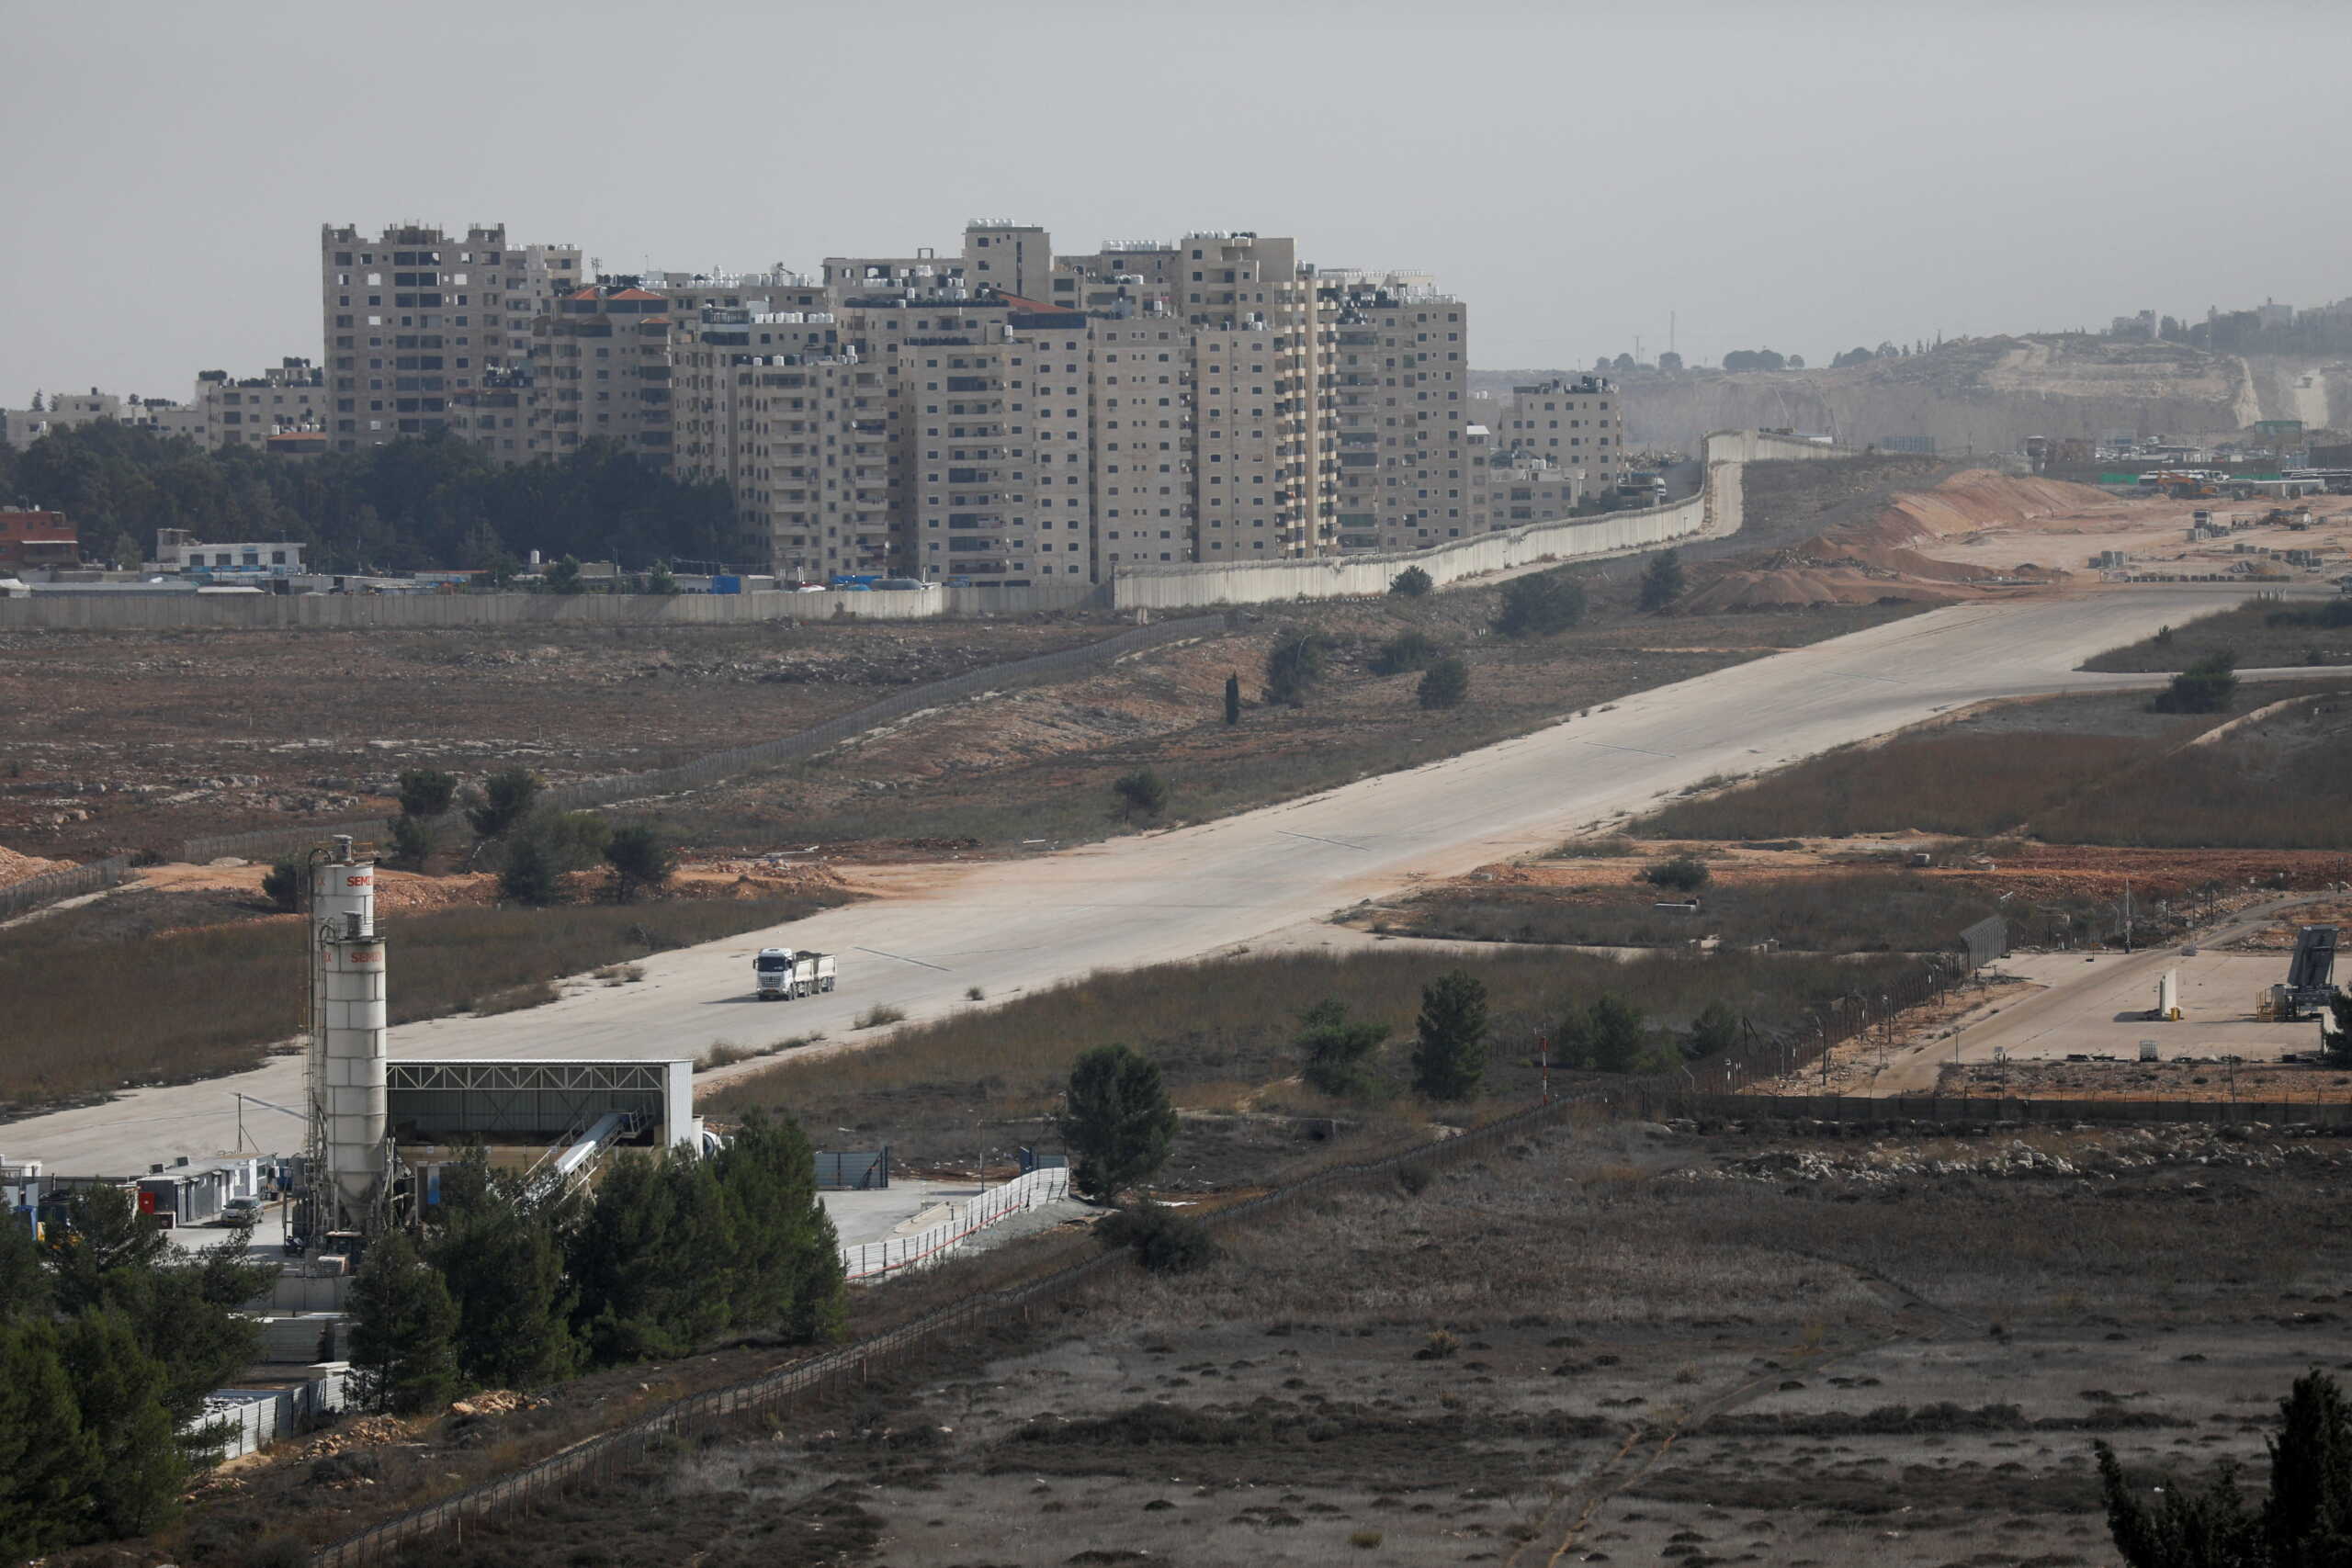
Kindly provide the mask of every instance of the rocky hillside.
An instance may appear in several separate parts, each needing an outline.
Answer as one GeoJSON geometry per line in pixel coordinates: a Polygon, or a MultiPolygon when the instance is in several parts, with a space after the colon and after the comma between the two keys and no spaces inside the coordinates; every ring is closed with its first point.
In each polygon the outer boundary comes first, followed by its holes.
{"type": "MultiPolygon", "coordinates": [[[[1831,433],[1858,447],[1898,437],[1931,436],[1939,454],[2015,452],[2027,435],[2092,439],[2109,431],[2136,431],[2197,440],[2235,435],[2257,419],[2302,419],[2309,427],[2352,425],[2352,366],[2317,361],[2220,355],[2176,344],[2119,343],[2071,335],[1961,339],[1926,354],[1833,370],[1618,372],[1634,444],[1688,449],[1710,430],[1761,426],[1831,433]]],[[[1549,372],[1474,373],[1474,390],[1498,390],[1549,372]]]]}

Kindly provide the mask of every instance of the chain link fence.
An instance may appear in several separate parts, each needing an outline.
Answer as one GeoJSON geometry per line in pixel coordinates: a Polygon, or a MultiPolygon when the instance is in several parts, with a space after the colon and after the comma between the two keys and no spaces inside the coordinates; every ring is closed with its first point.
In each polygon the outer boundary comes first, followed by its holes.
{"type": "MultiPolygon", "coordinates": [[[[974,1295],[896,1329],[759,1378],[692,1396],[601,1437],[591,1438],[512,1474],[390,1518],[313,1554],[316,1568],[351,1568],[390,1562],[408,1546],[553,1489],[607,1478],[642,1459],[655,1443],[708,1429],[744,1413],[790,1408],[794,1402],[853,1385],[877,1372],[917,1359],[1084,1287],[1110,1271],[1134,1266],[1124,1252],[1105,1252],[1013,1287],[974,1295]]],[[[1631,1092],[1612,1088],[1544,1102],[1453,1136],[1373,1160],[1330,1167],[1288,1186],[1202,1217],[1215,1231],[1237,1228],[1279,1217],[1302,1200],[1348,1185],[1391,1179],[1408,1167],[1433,1169],[1504,1148],[1566,1115],[1577,1105],[1612,1107],[1631,1092]]]]}
{"type": "Polygon", "coordinates": [[[0,919],[4,919],[66,898],[115,886],[126,879],[130,872],[127,857],[115,856],[37,875],[0,888],[0,919]]]}

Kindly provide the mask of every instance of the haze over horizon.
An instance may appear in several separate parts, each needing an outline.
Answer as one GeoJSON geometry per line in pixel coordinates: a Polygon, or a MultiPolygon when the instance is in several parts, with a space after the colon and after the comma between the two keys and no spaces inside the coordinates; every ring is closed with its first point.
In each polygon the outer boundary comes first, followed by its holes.
{"type": "Polygon", "coordinates": [[[287,355],[318,356],[318,226],[504,222],[514,242],[576,243],[607,270],[817,268],[824,256],[953,248],[967,218],[1008,218],[1047,226],[1060,250],[1204,229],[1293,234],[1317,264],[1427,269],[1470,303],[1472,362],[1487,368],[1588,366],[1599,355],[1676,344],[1694,363],[1764,345],[1820,364],[1854,344],[2094,325],[2143,307],[2189,318],[2271,298],[2308,307],[2352,291],[2341,264],[2352,223],[2311,172],[2349,112],[2282,67],[2352,43],[2346,7],[2269,0],[2234,6],[1992,4],[1934,16],[1810,0],[1765,13],[1717,0],[1631,9],[1520,0],[1440,14],[1387,0],[1115,12],[1058,1],[986,12],[918,0],[854,11],[717,3],[673,14],[608,3],[498,10],[424,0],[394,15],[243,0],[179,9],[0,2],[17,69],[0,107],[15,242],[0,256],[0,288],[14,304],[0,340],[0,405],[80,387],[184,400],[199,369],[250,375],[287,355]]]}

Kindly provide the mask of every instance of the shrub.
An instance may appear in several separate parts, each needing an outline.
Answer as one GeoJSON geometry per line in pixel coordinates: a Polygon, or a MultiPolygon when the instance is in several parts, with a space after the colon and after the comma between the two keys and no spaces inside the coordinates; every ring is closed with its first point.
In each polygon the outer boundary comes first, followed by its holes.
{"type": "Polygon", "coordinates": [[[1442,651],[1439,644],[1421,630],[1414,627],[1382,644],[1370,662],[1374,674],[1385,676],[1426,670],[1441,658],[1442,651]]]}
{"type": "Polygon", "coordinates": [[[1344,1097],[1363,1093],[1376,1084],[1372,1069],[1374,1055],[1389,1033],[1388,1027],[1373,1021],[1350,1021],[1345,1003],[1329,998],[1306,1010],[1300,1016],[1301,1030],[1295,1042],[1303,1057],[1302,1077],[1309,1086],[1327,1095],[1344,1097]]]}
{"type": "Polygon", "coordinates": [[[1685,581],[1678,550],[1669,548],[1654,558],[1645,570],[1639,596],[1639,607],[1645,612],[1654,612],[1667,607],[1683,593],[1685,581]]]}
{"type": "Polygon", "coordinates": [[[1692,894],[1709,884],[1713,876],[1707,865],[1694,855],[1685,853],[1651,864],[1641,874],[1644,880],[1661,889],[1692,894]]]}
{"type": "Polygon", "coordinates": [[[1265,694],[1268,701],[1297,705],[1322,682],[1327,675],[1331,639],[1322,632],[1304,626],[1287,626],[1278,635],[1266,658],[1265,694]]]}
{"type": "Polygon", "coordinates": [[[422,870],[431,853],[432,837],[430,830],[414,816],[403,815],[392,819],[390,828],[391,849],[390,859],[401,866],[413,871],[422,870]]]}
{"type": "Polygon", "coordinates": [[[1685,1047],[1686,1054],[1693,1058],[1709,1056],[1730,1049],[1739,1038],[1739,1015],[1725,1002],[1720,998],[1708,1003],[1693,1021],[1685,1047]]]}
{"type": "Polygon", "coordinates": [[[1458,657],[1450,656],[1437,661],[1427,670],[1418,686],[1417,699],[1423,709],[1445,709],[1456,706],[1466,699],[1469,690],[1469,679],[1466,664],[1458,657]]]}
{"type": "Polygon", "coordinates": [[[275,863],[265,874],[261,885],[262,892],[275,908],[285,911],[291,911],[300,908],[308,872],[302,862],[281,860],[275,863]]]}
{"type": "Polygon", "coordinates": [[[1164,1205],[1145,1201],[1108,1217],[1097,1229],[1097,1236],[1106,1248],[1131,1247],[1144,1269],[1154,1273],[1187,1273],[1204,1268],[1219,1257],[1219,1250],[1202,1222],[1182,1215],[1164,1205]]]}
{"type": "Polygon", "coordinates": [[[1562,1060],[1593,1070],[1616,1073],[1631,1071],[1640,1064],[1645,1042],[1644,1014],[1622,997],[1605,992],[1580,1013],[1572,1010],[1563,1021],[1558,1032],[1562,1060]]]}
{"type": "Polygon", "coordinates": [[[1434,586],[1433,581],[1428,572],[1417,566],[1409,566],[1392,580],[1389,590],[1391,593],[1408,598],[1421,597],[1431,592],[1434,586]]]}
{"type": "Polygon", "coordinates": [[[1170,796],[1169,785],[1154,770],[1148,767],[1122,776],[1114,781],[1113,787],[1121,803],[1122,814],[1129,818],[1158,817],[1165,808],[1170,796]]]}
{"type": "Polygon", "coordinates": [[[436,769],[411,769],[402,771],[398,774],[397,795],[402,817],[419,818],[436,818],[451,809],[458,780],[453,774],[436,769]]]}
{"type": "Polygon", "coordinates": [[[2234,670],[2235,655],[2225,649],[2199,658],[2185,671],[2174,676],[2168,689],[2157,694],[2152,705],[2154,712],[2197,714],[2225,712],[2233,705],[2238,683],[2234,670]]]}
{"type": "Polygon", "coordinates": [[[909,1016],[904,1010],[889,1004],[877,1003],[870,1007],[854,1019],[852,1028],[860,1030],[889,1025],[903,1021],[909,1016]]]}
{"type": "Polygon", "coordinates": [[[1587,598],[1581,584],[1555,571],[1516,578],[1504,585],[1500,608],[1495,622],[1495,629],[1506,637],[1520,638],[1552,635],[1574,626],[1584,617],[1587,598]]]}

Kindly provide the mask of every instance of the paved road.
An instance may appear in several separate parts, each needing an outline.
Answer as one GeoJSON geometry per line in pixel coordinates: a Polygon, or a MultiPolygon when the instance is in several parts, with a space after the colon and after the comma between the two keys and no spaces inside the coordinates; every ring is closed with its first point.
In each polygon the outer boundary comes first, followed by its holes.
{"type": "Polygon", "coordinates": [[[1886,1095],[1930,1092],[1946,1063],[1989,1063],[1996,1047],[2018,1061],[2062,1059],[2070,1055],[2100,1053],[2136,1061],[2139,1041],[2155,1039],[2163,1057],[2234,1055],[2249,1060],[2276,1060],[2283,1051],[2307,1052],[2319,1044],[2317,1021],[2264,1022],[2252,1017],[2256,998],[2287,976],[2289,954],[2222,952],[2222,948],[2267,924],[2278,910],[2309,900],[2308,893],[2262,901],[2196,933],[2197,955],[2185,955],[2179,944],[2161,945],[2130,954],[2064,953],[2021,954],[2002,961],[2000,970],[2048,987],[2018,1000],[1993,1003],[1961,1021],[1957,1041],[1947,1035],[1895,1052],[1883,1071],[1869,1077],[1849,1092],[1886,1095]],[[2183,1018],[2176,1022],[2151,1020],[2158,981],[2166,970],[2177,973],[2183,1018]]]}
{"type": "MultiPolygon", "coordinates": [[[[1131,838],[1024,861],[943,869],[911,896],[828,911],[798,923],[649,959],[642,984],[585,987],[552,1005],[494,1018],[435,1021],[395,1030],[390,1049],[403,1057],[676,1057],[695,1055],[720,1040],[749,1045],[821,1030],[836,1042],[884,1037],[853,1031],[854,1015],[881,1002],[922,1021],[965,1007],[970,986],[993,1000],[1094,971],[1216,954],[1410,884],[1555,844],[1711,775],[1756,771],[1897,728],[1979,698],[2155,683],[2154,678],[2075,673],[2086,656],[2243,598],[2238,590],[2144,589],[1949,608],[1637,694],[1606,710],[1474,752],[1206,825],[1131,838]],[[748,995],[752,952],[772,943],[840,953],[841,988],[800,1002],[761,1004],[748,995]]],[[[174,1156],[226,1153],[235,1138],[231,1089],[284,1102],[300,1095],[299,1059],[280,1057],[251,1074],[133,1093],[107,1104],[0,1125],[0,1152],[68,1172],[128,1169],[174,1156]]],[[[390,953],[390,984],[399,985],[398,945],[390,953]]]]}

